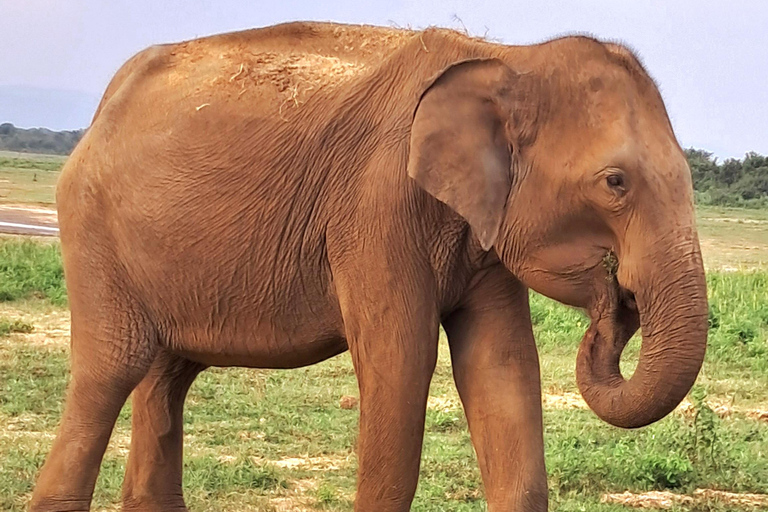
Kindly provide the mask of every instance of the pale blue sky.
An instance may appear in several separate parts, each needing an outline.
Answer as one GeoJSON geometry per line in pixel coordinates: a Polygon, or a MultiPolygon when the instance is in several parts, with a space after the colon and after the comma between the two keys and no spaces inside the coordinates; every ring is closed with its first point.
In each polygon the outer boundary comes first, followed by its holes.
{"type": "MultiPolygon", "coordinates": [[[[292,20],[331,20],[343,22],[422,27],[434,25],[468,29],[472,34],[489,36],[508,44],[527,44],[567,33],[586,32],[603,39],[620,40],[635,48],[660,86],[681,144],[710,150],[721,157],[740,157],[750,149],[768,155],[768,1],[655,0],[643,1],[607,0],[564,1],[473,0],[393,0],[373,3],[360,0],[309,1],[289,0],[0,0],[0,34],[4,35],[0,53],[0,86],[21,86],[86,93],[74,96],[85,102],[85,113],[65,115],[64,121],[50,119],[48,124],[74,124],[55,128],[76,128],[85,123],[112,74],[130,55],[154,43],[169,42],[226,31],[262,26],[292,20]]],[[[25,114],[0,104],[0,123],[8,121],[24,126],[23,119],[4,119],[25,114]]],[[[33,117],[40,124],[46,124],[45,112],[33,117]]]]}

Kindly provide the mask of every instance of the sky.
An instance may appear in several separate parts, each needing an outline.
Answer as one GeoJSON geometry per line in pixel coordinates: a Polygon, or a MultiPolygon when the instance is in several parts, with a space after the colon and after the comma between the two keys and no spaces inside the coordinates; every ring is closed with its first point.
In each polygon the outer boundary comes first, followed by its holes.
{"type": "Polygon", "coordinates": [[[152,44],[178,41],[211,34],[296,20],[321,20],[419,28],[434,25],[468,30],[472,35],[483,35],[507,44],[531,44],[564,34],[587,33],[602,39],[625,42],[637,52],[660,87],[681,145],[706,149],[722,159],[743,156],[748,150],[768,155],[768,0],[642,0],[589,0],[579,1],[549,0],[389,0],[377,2],[347,0],[0,0],[0,33],[4,39],[0,52],[0,121],[24,126],[32,123],[57,129],[74,129],[86,126],[111,76],[129,56],[152,44]]]}

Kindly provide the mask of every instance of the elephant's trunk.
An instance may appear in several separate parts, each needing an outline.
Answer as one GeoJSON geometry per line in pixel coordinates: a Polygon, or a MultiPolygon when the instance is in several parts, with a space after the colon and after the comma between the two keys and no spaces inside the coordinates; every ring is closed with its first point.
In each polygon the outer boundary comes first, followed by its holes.
{"type": "Polygon", "coordinates": [[[593,321],[581,343],[577,361],[577,382],[583,397],[593,411],[606,422],[622,428],[637,428],[661,419],[677,406],[693,385],[704,359],[707,335],[708,315],[705,277],[696,233],[691,230],[677,234],[673,243],[661,244],[643,258],[632,258],[636,264],[629,263],[630,268],[620,269],[619,282],[631,282],[631,290],[635,292],[636,310],[615,280],[591,311],[593,321]],[[629,380],[623,379],[619,367],[620,355],[628,340],[638,327],[638,313],[642,335],[642,344],[637,368],[629,380]]]}

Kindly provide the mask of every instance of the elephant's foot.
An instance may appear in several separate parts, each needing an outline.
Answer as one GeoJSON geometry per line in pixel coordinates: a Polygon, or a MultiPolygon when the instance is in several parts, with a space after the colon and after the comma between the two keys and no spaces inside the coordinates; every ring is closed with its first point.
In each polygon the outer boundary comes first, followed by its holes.
{"type": "Polygon", "coordinates": [[[170,496],[124,496],[122,508],[123,512],[188,512],[182,496],[178,495],[170,496]]]}
{"type": "Polygon", "coordinates": [[[90,496],[86,498],[78,497],[50,496],[35,496],[30,504],[29,512],[89,512],[91,500],[90,496]]]}

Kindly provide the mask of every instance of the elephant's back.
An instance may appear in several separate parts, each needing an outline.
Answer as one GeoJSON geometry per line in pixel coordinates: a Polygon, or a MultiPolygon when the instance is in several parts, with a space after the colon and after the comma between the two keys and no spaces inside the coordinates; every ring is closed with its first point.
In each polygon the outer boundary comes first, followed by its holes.
{"type": "Polygon", "coordinates": [[[255,108],[264,114],[281,114],[287,109],[300,107],[316,92],[340,87],[368,74],[414,36],[414,32],[390,28],[301,22],[226,34],[179,43],[167,47],[167,64],[164,81],[168,86],[188,89],[187,94],[195,97],[195,107],[207,104],[213,107],[217,104],[255,108]]]}
{"type": "MultiPolygon", "coordinates": [[[[368,75],[390,55],[415,37],[415,32],[391,28],[298,22],[201,38],[185,42],[151,47],[134,56],[118,71],[108,87],[86,136],[73,154],[63,182],[72,183],[72,188],[111,196],[104,204],[123,204],[114,195],[141,196],[145,211],[155,201],[167,205],[176,195],[181,203],[190,195],[217,187],[234,188],[232,184],[242,179],[280,196],[290,195],[296,176],[270,173],[278,151],[301,143],[290,123],[285,122],[291,114],[302,114],[311,95],[324,89],[326,93],[368,75]],[[284,133],[279,145],[274,142],[276,132],[284,133]]],[[[304,123],[304,132],[309,124],[322,125],[323,110],[315,108],[313,117],[304,123]]],[[[59,194],[63,201],[75,194],[62,184],[59,194]]]]}
{"type": "Polygon", "coordinates": [[[223,129],[238,131],[242,125],[259,124],[264,127],[282,123],[292,114],[301,113],[314,94],[323,93],[324,97],[345,93],[340,90],[372,74],[388,57],[417,36],[417,32],[381,27],[298,22],[212,36],[179,43],[153,46],[137,54],[123,65],[109,84],[95,115],[90,131],[99,132],[103,140],[130,139],[133,147],[166,148],[179,140],[187,145],[208,140],[223,129]]]}
{"type": "Polygon", "coordinates": [[[388,27],[312,22],[292,22],[273,26],[216,35],[184,42],[177,45],[178,50],[183,48],[191,52],[201,49],[205,51],[212,49],[225,50],[237,50],[256,53],[273,52],[289,56],[297,56],[301,55],[338,59],[353,66],[364,67],[378,63],[389,54],[399,48],[416,35],[416,31],[388,27]]]}

